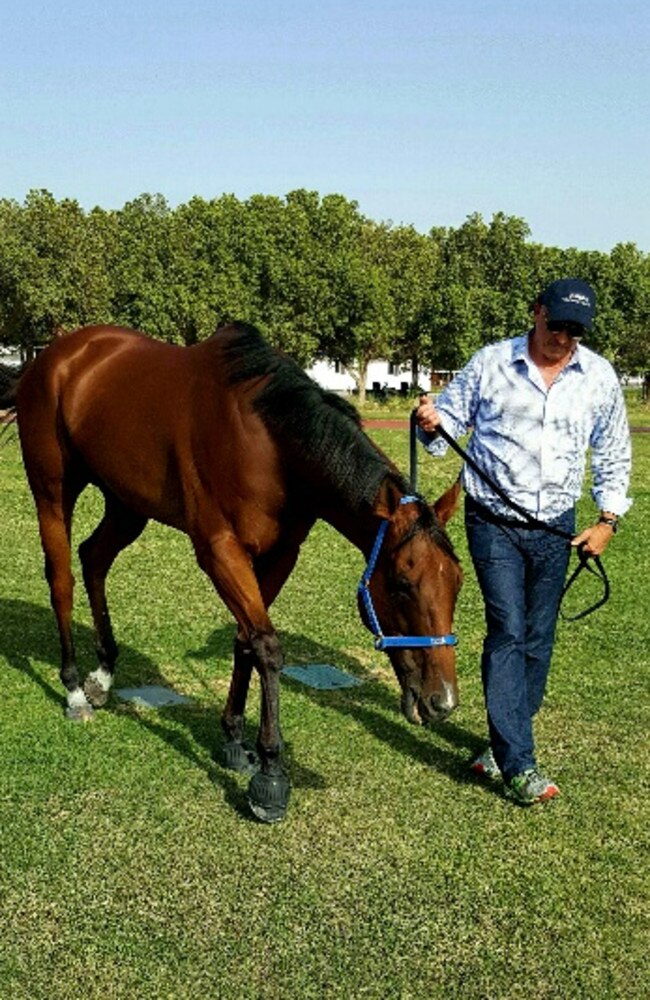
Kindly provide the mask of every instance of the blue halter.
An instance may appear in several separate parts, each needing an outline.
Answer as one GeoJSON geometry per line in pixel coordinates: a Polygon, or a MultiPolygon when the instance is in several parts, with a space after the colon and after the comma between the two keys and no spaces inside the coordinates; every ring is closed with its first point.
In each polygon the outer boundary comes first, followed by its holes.
{"type": "MultiPolygon", "coordinates": [[[[383,520],[379,527],[367,566],[358,585],[358,594],[363,604],[370,630],[375,638],[374,645],[377,650],[385,650],[389,648],[428,648],[442,646],[452,646],[457,644],[457,638],[453,633],[436,636],[394,636],[386,637],[382,633],[373,603],[369,588],[369,584],[372,577],[388,526],[389,520],[383,520]]],[[[421,502],[417,496],[407,495],[400,499],[400,505],[415,502],[421,502]]]]}

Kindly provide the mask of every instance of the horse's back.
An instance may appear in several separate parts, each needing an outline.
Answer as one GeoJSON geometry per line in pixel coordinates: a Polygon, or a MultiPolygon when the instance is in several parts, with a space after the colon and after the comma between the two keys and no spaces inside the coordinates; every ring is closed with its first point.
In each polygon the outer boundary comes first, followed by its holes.
{"type": "Polygon", "coordinates": [[[39,355],[19,388],[18,419],[25,464],[30,482],[63,475],[66,462],[84,472],[88,478],[142,514],[188,531],[198,518],[216,517],[229,508],[229,497],[260,495],[260,483],[278,470],[274,449],[261,422],[247,403],[247,390],[230,386],[222,362],[222,347],[230,341],[228,334],[192,347],[169,345],[123,327],[87,327],[59,338],[39,355]]]}
{"type": "Polygon", "coordinates": [[[130,349],[146,339],[143,334],[125,328],[105,326],[93,326],[82,328],[58,338],[39,354],[21,379],[17,394],[17,407],[20,421],[24,424],[35,413],[39,413],[53,405],[58,406],[82,381],[87,385],[97,374],[96,365],[126,349],[130,349]]]}
{"type": "Polygon", "coordinates": [[[146,339],[142,334],[120,327],[94,326],[80,329],[57,339],[38,355],[23,377],[18,387],[16,404],[21,441],[26,459],[42,452],[44,446],[65,437],[68,444],[74,448],[77,428],[86,415],[96,411],[100,420],[106,403],[101,386],[108,370],[120,366],[119,359],[138,351],[146,339]]]}

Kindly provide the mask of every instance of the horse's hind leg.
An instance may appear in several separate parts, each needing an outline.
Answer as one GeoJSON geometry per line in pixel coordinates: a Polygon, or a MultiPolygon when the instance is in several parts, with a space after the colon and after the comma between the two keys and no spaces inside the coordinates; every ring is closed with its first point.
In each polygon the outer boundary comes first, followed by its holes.
{"type": "Polygon", "coordinates": [[[140,535],[147,522],[146,518],[136,514],[127,508],[112,495],[106,493],[104,517],[91,536],[79,546],[79,552],[83,573],[83,577],[89,601],[94,624],[96,649],[100,667],[90,673],[84,685],[85,695],[92,706],[101,707],[106,703],[113,681],[115,663],[118,653],[107,604],[105,585],[107,575],[117,555],[140,535]]]}
{"type": "Polygon", "coordinates": [[[71,569],[70,535],[72,511],[81,487],[72,487],[69,483],[61,482],[59,488],[52,493],[35,495],[36,506],[42,545],[45,557],[45,574],[49,586],[51,602],[57,622],[61,647],[61,665],[60,678],[66,690],[67,709],[66,714],[69,719],[86,721],[92,718],[92,710],[80,685],[71,627],[74,584],[74,579],[71,569]]]}

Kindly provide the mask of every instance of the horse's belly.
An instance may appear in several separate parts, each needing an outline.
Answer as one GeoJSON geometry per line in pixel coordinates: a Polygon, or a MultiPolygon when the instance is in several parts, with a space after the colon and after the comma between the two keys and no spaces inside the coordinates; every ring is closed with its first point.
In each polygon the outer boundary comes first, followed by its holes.
{"type": "Polygon", "coordinates": [[[76,449],[83,459],[92,480],[99,488],[108,490],[129,508],[144,516],[177,527],[183,527],[183,514],[182,493],[175,468],[173,453],[152,436],[133,427],[130,434],[122,436],[115,434],[108,425],[98,434],[96,423],[87,438],[80,427],[75,437],[76,449]]]}

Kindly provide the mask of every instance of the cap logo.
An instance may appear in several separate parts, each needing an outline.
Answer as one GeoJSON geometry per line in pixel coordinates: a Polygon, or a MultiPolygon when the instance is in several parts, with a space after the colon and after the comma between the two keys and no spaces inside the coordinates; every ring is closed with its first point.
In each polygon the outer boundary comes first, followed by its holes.
{"type": "Polygon", "coordinates": [[[589,297],[581,293],[573,292],[566,296],[562,297],[562,302],[572,303],[588,307],[590,306],[590,302],[589,297]]]}

